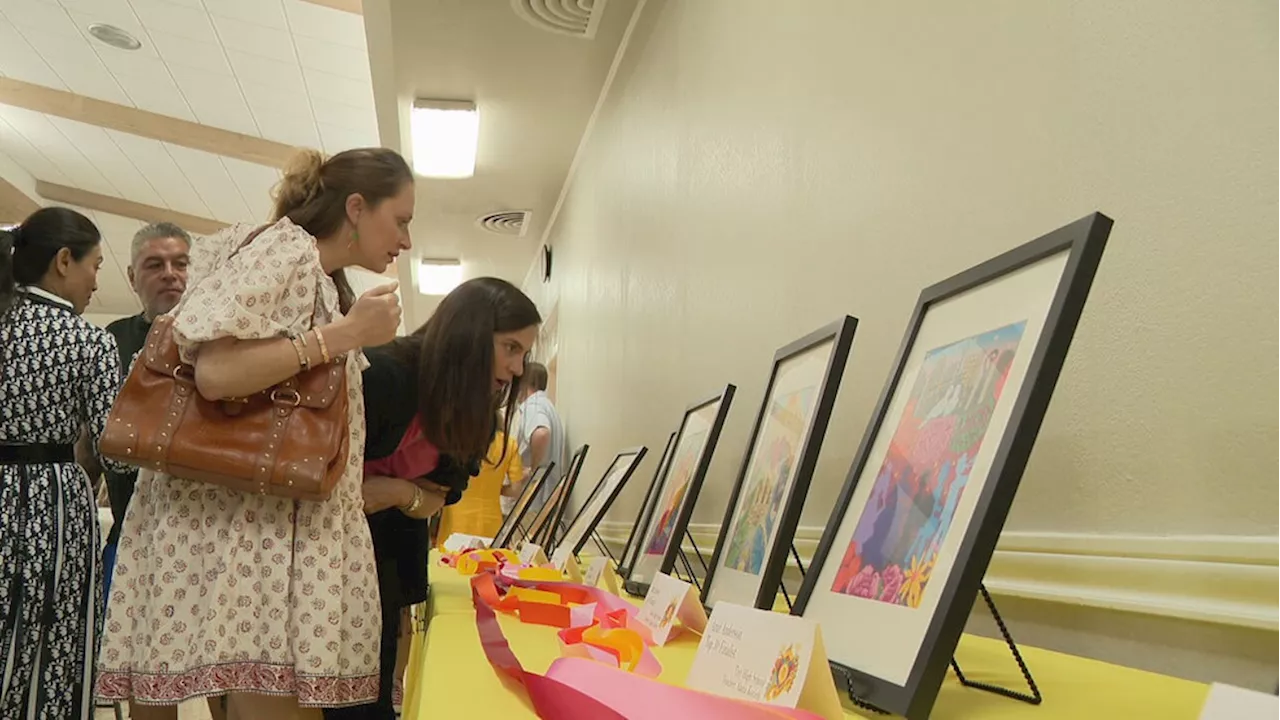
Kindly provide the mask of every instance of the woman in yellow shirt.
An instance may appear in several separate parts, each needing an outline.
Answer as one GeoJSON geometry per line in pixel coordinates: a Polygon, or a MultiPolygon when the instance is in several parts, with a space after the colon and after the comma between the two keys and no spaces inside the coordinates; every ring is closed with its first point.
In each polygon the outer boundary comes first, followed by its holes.
{"type": "Polygon", "coordinates": [[[514,488],[523,480],[523,468],[515,439],[500,431],[495,435],[479,474],[472,477],[461,499],[457,503],[444,507],[437,540],[441,546],[454,532],[483,537],[493,537],[501,527],[503,520],[501,501],[506,478],[514,488]]]}

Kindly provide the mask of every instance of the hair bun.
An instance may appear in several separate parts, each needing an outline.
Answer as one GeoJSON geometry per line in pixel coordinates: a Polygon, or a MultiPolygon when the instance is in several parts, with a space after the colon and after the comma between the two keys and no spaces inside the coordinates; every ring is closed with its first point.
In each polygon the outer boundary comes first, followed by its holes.
{"type": "Polygon", "coordinates": [[[326,160],[321,153],[312,149],[303,149],[296,153],[289,161],[274,195],[277,208],[295,208],[303,206],[319,195],[324,190],[322,173],[326,160]]]}

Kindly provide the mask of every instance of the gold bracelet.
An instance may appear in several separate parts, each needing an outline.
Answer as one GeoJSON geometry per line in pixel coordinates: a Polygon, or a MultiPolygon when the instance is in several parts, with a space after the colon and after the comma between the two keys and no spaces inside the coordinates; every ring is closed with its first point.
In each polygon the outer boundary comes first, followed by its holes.
{"type": "Polygon", "coordinates": [[[408,506],[400,506],[401,511],[407,515],[411,515],[418,510],[421,505],[423,496],[423,491],[415,484],[413,499],[408,506]]]}
{"type": "Polygon", "coordinates": [[[300,367],[304,371],[309,370],[311,363],[306,348],[305,340],[295,333],[289,337],[297,355],[300,367]]]}
{"type": "Polygon", "coordinates": [[[321,332],[317,327],[311,331],[315,334],[322,358],[322,362],[326,364],[330,362],[331,358],[324,338],[321,332]]]}

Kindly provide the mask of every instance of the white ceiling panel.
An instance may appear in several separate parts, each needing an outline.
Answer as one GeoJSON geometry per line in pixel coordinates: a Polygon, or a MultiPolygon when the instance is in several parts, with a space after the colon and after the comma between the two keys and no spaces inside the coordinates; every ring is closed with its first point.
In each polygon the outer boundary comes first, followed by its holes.
{"type": "Polygon", "coordinates": [[[0,0],[0,10],[15,24],[24,29],[31,29],[74,37],[80,34],[64,9],[58,5],[36,0],[0,0]]]}
{"type": "Polygon", "coordinates": [[[193,41],[177,36],[163,33],[151,32],[150,36],[161,57],[172,67],[185,67],[194,68],[208,72],[232,76],[231,69],[227,62],[223,48],[219,44],[193,41]]]}
{"type": "Polygon", "coordinates": [[[198,120],[166,68],[163,75],[136,75],[120,72],[113,73],[116,80],[136,107],[152,112],[193,122],[198,120]]]}
{"type": "Polygon", "coordinates": [[[221,41],[226,48],[249,53],[256,56],[297,64],[291,37],[287,29],[274,28],[224,17],[214,17],[214,21],[221,41]]]}
{"type": "Polygon", "coordinates": [[[359,107],[373,107],[372,88],[370,83],[354,80],[308,68],[303,69],[308,89],[314,106],[326,101],[359,107]]]}
{"type": "Polygon", "coordinates": [[[73,186],[80,188],[106,194],[117,194],[116,189],[68,139],[60,133],[45,115],[16,107],[0,105],[0,116],[46,157],[61,169],[73,186]]]}
{"type": "Polygon", "coordinates": [[[228,56],[231,61],[233,69],[238,77],[290,93],[306,93],[301,69],[296,60],[291,58],[289,62],[284,62],[235,50],[227,50],[228,56]]]}
{"type": "Polygon", "coordinates": [[[170,67],[180,89],[200,123],[251,135],[258,135],[257,129],[239,86],[234,77],[176,65],[170,67]]]}
{"type": "Polygon", "coordinates": [[[334,154],[348,149],[374,146],[378,145],[376,134],[322,123],[318,123],[325,153],[334,154]]]}
{"type": "Polygon", "coordinates": [[[377,132],[376,116],[372,109],[367,107],[355,107],[334,102],[322,102],[316,104],[314,109],[317,121],[323,125],[327,125],[341,127],[367,134],[377,132]]]}
{"type": "Polygon", "coordinates": [[[148,32],[158,32],[195,41],[217,44],[218,39],[208,14],[201,8],[190,7],[161,0],[130,0],[133,10],[141,20],[148,32]]]}
{"type": "Polygon", "coordinates": [[[294,40],[300,62],[305,67],[369,84],[371,79],[367,52],[362,49],[346,45],[342,45],[298,35],[294,40]]]}
{"type": "Polygon", "coordinates": [[[166,206],[177,211],[211,218],[211,212],[182,171],[177,165],[162,143],[149,139],[112,130],[106,131],[161,196],[166,206]]]}
{"type": "Polygon", "coordinates": [[[57,89],[67,89],[65,84],[5,16],[0,16],[0,73],[11,78],[57,89]]]}
{"type": "Polygon", "coordinates": [[[237,186],[228,173],[219,156],[204,152],[170,144],[164,145],[183,173],[191,182],[212,213],[211,217],[227,222],[247,221],[253,219],[253,214],[241,196],[237,186]]]}
{"type": "Polygon", "coordinates": [[[131,103],[94,50],[82,36],[71,37],[37,30],[18,28],[44,60],[58,75],[72,92],[119,104],[131,105],[131,103]]]}
{"type": "Polygon", "coordinates": [[[163,200],[154,188],[102,128],[62,118],[48,116],[49,120],[94,166],[105,178],[109,178],[118,196],[137,202],[164,207],[163,200]]]}
{"type": "Polygon", "coordinates": [[[319,134],[317,126],[309,117],[302,114],[294,114],[288,111],[257,110],[254,114],[263,137],[279,142],[299,147],[320,148],[319,134]]]}
{"type": "Polygon", "coordinates": [[[240,21],[287,31],[288,27],[281,0],[205,0],[205,6],[210,14],[216,18],[229,18],[240,21]]]}
{"type": "Polygon", "coordinates": [[[251,220],[256,222],[268,220],[272,212],[271,194],[281,175],[277,169],[240,160],[235,158],[223,157],[222,161],[231,177],[240,191],[241,196],[249,207],[252,214],[251,220]]]}
{"type": "Polygon", "coordinates": [[[293,34],[350,46],[365,50],[366,44],[362,16],[323,7],[319,5],[301,0],[283,0],[290,28],[293,34]]]}
{"type": "Polygon", "coordinates": [[[33,177],[64,185],[70,184],[70,180],[60,168],[42,153],[4,119],[0,116],[0,149],[11,157],[33,177]]]}

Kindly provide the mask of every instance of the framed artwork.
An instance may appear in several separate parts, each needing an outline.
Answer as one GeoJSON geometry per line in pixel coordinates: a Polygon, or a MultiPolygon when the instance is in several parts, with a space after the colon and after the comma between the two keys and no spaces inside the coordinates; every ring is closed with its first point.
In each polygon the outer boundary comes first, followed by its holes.
{"type": "Polygon", "coordinates": [[[657,573],[670,573],[712,457],[736,388],[730,383],[722,391],[691,406],[686,410],[677,433],[677,440],[654,507],[641,538],[638,554],[627,583],[636,594],[647,594],[649,582],[657,573]]]}
{"type": "Polygon", "coordinates": [[[669,435],[651,481],[619,558],[618,575],[625,579],[629,576],[631,568],[640,547],[636,542],[641,531],[652,511],[652,507],[656,497],[656,493],[669,462],[677,434],[673,432],[669,435]]]}
{"type": "Polygon", "coordinates": [[[502,524],[494,538],[492,548],[508,548],[515,534],[521,527],[521,522],[530,510],[535,497],[554,466],[554,461],[534,470],[502,524]]]}
{"type": "Polygon", "coordinates": [[[569,525],[564,537],[554,544],[553,552],[577,555],[642,460],[648,450],[643,446],[619,452],[610,464],[601,479],[593,489],[587,500],[569,525]]]}
{"type": "Polygon", "coordinates": [[[525,538],[542,546],[545,551],[554,537],[557,526],[560,521],[590,446],[585,443],[575,451],[569,461],[564,474],[529,526],[529,531],[525,538]]]}
{"type": "Polygon", "coordinates": [[[802,586],[793,613],[820,622],[838,688],[846,688],[864,702],[911,719],[928,717],[985,573],[1049,403],[1106,244],[1113,221],[1095,213],[922,291],[894,364],[802,586]]]}
{"type": "Polygon", "coordinates": [[[856,331],[858,320],[849,315],[779,349],[774,356],[771,371],[738,477],[734,485],[702,589],[702,603],[709,608],[721,600],[768,610],[773,607],[799,519],[856,331]]]}

